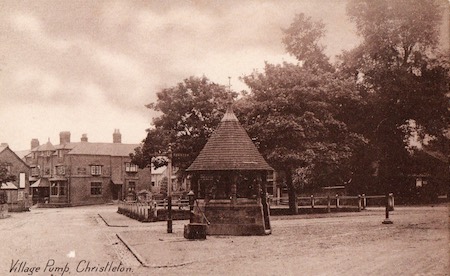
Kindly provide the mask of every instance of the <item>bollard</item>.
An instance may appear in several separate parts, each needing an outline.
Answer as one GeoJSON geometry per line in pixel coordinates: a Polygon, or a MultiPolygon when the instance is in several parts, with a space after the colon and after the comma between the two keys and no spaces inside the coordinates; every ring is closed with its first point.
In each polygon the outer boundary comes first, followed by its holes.
{"type": "Polygon", "coordinates": [[[394,223],[390,220],[389,216],[390,204],[390,195],[388,192],[386,195],[386,201],[385,216],[385,220],[381,223],[386,224],[392,224],[394,223]]]}
{"type": "Polygon", "coordinates": [[[315,206],[315,200],[313,195],[311,195],[311,206],[313,210],[315,206]]]}
{"type": "Polygon", "coordinates": [[[340,207],[339,196],[340,195],[336,194],[336,208],[338,209],[340,207]]]}
{"type": "Polygon", "coordinates": [[[331,209],[331,199],[329,195],[327,197],[327,212],[330,213],[331,209]]]}
{"type": "Polygon", "coordinates": [[[367,206],[367,200],[365,194],[362,194],[363,199],[362,204],[362,209],[365,210],[367,206]]]}

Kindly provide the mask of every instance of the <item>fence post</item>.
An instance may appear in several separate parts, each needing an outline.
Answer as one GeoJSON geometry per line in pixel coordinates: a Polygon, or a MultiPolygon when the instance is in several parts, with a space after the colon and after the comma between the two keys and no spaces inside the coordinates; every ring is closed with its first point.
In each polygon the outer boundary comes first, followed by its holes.
{"type": "Polygon", "coordinates": [[[330,213],[331,209],[331,199],[329,195],[327,197],[327,212],[330,213]]]}
{"type": "Polygon", "coordinates": [[[315,202],[314,195],[311,195],[311,206],[313,210],[315,206],[315,202]]]}
{"type": "Polygon", "coordinates": [[[362,194],[362,209],[365,210],[367,205],[367,200],[365,194],[362,194]]]}
{"type": "Polygon", "coordinates": [[[340,195],[336,194],[336,208],[338,209],[340,207],[340,203],[339,196],[340,195]]]}
{"type": "Polygon", "coordinates": [[[358,212],[360,212],[362,208],[362,199],[361,195],[358,195],[358,212]]]}
{"type": "Polygon", "coordinates": [[[394,197],[393,193],[389,193],[389,209],[390,211],[394,211],[394,197]]]}
{"type": "Polygon", "coordinates": [[[389,218],[390,202],[390,195],[388,192],[386,195],[386,196],[385,200],[386,199],[385,216],[385,220],[381,223],[386,224],[393,224],[393,223],[389,218]]]}

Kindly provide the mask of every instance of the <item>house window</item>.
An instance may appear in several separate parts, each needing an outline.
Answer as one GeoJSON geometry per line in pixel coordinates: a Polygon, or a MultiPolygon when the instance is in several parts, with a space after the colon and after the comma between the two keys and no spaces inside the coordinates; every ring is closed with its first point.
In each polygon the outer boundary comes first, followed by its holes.
{"type": "Polygon", "coordinates": [[[19,175],[19,188],[25,188],[26,184],[26,177],[25,173],[21,172],[19,175]]]}
{"type": "Polygon", "coordinates": [[[45,171],[45,175],[50,175],[50,168],[45,168],[44,173],[45,171]]]}
{"type": "Polygon", "coordinates": [[[8,174],[11,174],[11,165],[10,164],[6,164],[6,169],[8,174]]]}
{"type": "Polygon", "coordinates": [[[50,195],[53,196],[65,196],[66,194],[67,187],[66,186],[66,182],[52,182],[50,189],[50,195]]]}
{"type": "Polygon", "coordinates": [[[81,175],[85,175],[86,173],[86,168],[84,167],[78,167],[77,170],[77,174],[81,175]]]}
{"type": "Polygon", "coordinates": [[[34,176],[39,176],[39,167],[32,167],[31,170],[31,175],[34,176]]]}
{"type": "Polygon", "coordinates": [[[125,164],[125,171],[128,172],[137,172],[138,170],[138,166],[135,164],[128,162],[126,163],[125,164]]]}
{"type": "Polygon", "coordinates": [[[53,196],[57,196],[58,194],[58,187],[57,183],[52,183],[51,185],[50,194],[53,196]]]}
{"type": "Polygon", "coordinates": [[[100,165],[91,165],[91,175],[101,175],[102,173],[102,166],[100,165]]]}
{"type": "Polygon", "coordinates": [[[58,157],[61,158],[63,157],[63,151],[62,150],[58,150],[57,153],[58,157]]]}
{"type": "Polygon", "coordinates": [[[58,183],[59,187],[59,195],[61,196],[65,196],[66,194],[66,186],[64,182],[60,182],[58,183]]]}
{"type": "Polygon", "coordinates": [[[65,175],[65,166],[55,166],[55,174],[58,175],[65,175]]]}
{"type": "Polygon", "coordinates": [[[136,188],[136,182],[132,181],[131,181],[129,182],[128,183],[128,192],[133,192],[131,193],[135,192],[136,188]]]}
{"type": "Polygon", "coordinates": [[[102,182],[91,182],[91,195],[93,196],[97,196],[102,195],[102,182]]]}

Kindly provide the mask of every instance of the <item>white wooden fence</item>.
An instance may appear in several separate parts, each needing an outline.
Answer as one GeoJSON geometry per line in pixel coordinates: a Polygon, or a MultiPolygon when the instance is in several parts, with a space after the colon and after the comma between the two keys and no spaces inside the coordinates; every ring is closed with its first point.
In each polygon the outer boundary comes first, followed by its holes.
{"type": "MultiPolygon", "coordinates": [[[[153,221],[157,221],[157,213],[158,209],[168,209],[168,202],[166,198],[161,200],[153,200],[149,202],[139,203],[141,202],[120,202],[118,208],[118,213],[122,214],[134,219],[145,222],[153,221]]],[[[172,207],[176,206],[180,209],[189,208],[189,199],[178,199],[176,200],[172,200],[172,207]]]]}

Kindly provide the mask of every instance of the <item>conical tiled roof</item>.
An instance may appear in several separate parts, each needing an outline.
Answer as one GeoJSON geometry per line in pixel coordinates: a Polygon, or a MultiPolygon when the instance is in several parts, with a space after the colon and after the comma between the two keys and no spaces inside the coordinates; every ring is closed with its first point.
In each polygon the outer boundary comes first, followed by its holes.
{"type": "Polygon", "coordinates": [[[240,124],[232,109],[230,104],[221,122],[216,130],[212,135],[198,156],[186,171],[208,171],[231,170],[273,170],[264,159],[255,146],[243,127],[240,124]]]}

